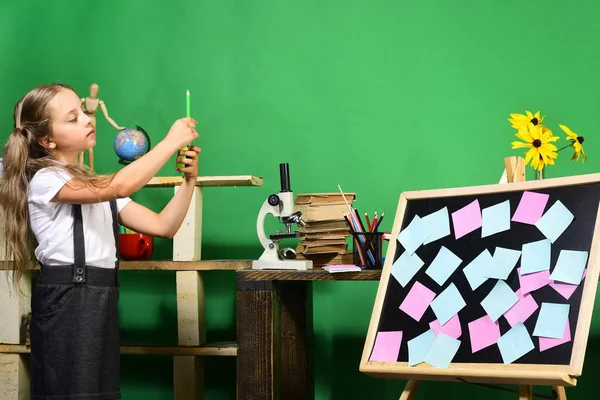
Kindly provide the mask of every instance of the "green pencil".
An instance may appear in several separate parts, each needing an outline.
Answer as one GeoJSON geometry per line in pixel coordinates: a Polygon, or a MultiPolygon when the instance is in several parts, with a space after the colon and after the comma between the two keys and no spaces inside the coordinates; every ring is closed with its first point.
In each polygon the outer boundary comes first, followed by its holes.
{"type": "MultiPolygon", "coordinates": [[[[186,92],[186,117],[190,118],[191,114],[191,102],[190,98],[191,98],[189,89],[186,92]]],[[[179,168],[184,168],[186,164],[182,163],[176,163],[176,167],[179,168]]],[[[188,146],[184,146],[181,150],[186,151],[188,150],[188,146]]]]}
{"type": "Polygon", "coordinates": [[[190,96],[190,92],[191,91],[187,90],[186,95],[186,116],[189,118],[191,115],[190,96]]]}

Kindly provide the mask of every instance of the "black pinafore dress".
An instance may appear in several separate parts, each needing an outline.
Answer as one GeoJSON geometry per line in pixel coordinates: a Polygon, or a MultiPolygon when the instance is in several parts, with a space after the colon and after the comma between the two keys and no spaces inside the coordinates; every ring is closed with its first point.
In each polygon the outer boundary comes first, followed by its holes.
{"type": "Polygon", "coordinates": [[[118,266],[118,225],[116,201],[110,202],[117,253],[117,261],[114,269],[86,266],[81,205],[73,205],[74,224],[73,229],[74,255],[74,266],[42,266],[32,300],[31,341],[31,400],[109,400],[121,398],[119,381],[120,369],[120,351],[118,317],[118,266]]]}

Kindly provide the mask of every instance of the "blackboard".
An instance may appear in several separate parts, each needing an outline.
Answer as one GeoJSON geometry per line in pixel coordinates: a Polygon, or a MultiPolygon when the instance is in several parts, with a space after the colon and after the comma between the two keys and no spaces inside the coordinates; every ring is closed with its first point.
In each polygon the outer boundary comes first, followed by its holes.
{"type": "MultiPolygon", "coordinates": [[[[361,362],[361,371],[374,376],[424,380],[463,380],[473,382],[565,385],[575,385],[575,378],[581,374],[598,278],[597,252],[600,191],[600,173],[583,176],[463,188],[407,192],[401,194],[385,262],[361,362]],[[508,201],[511,219],[515,214],[524,194],[548,195],[543,211],[544,215],[558,201],[574,216],[567,228],[550,244],[550,269],[545,273],[552,274],[562,249],[588,253],[584,278],[567,299],[547,283],[529,294],[539,306],[523,323],[534,346],[529,352],[505,365],[498,345],[494,344],[473,352],[468,323],[488,315],[481,303],[499,281],[503,281],[515,292],[521,287],[518,273],[523,257],[519,259],[506,279],[489,279],[475,289],[471,288],[463,269],[486,249],[493,255],[496,247],[522,251],[523,244],[546,240],[546,235],[534,224],[511,221],[509,229],[482,238],[482,227],[457,238],[451,214],[476,201],[482,210],[508,201]],[[457,340],[461,343],[448,366],[436,367],[425,362],[412,366],[408,365],[408,342],[429,330],[431,322],[438,319],[430,305],[418,321],[399,308],[416,282],[431,290],[437,296],[453,284],[464,300],[465,305],[457,313],[462,333],[457,340]],[[449,234],[435,241],[421,245],[415,252],[424,264],[409,282],[402,286],[392,274],[392,266],[406,250],[397,238],[417,216],[422,218],[445,208],[449,213],[449,234]],[[543,303],[569,304],[568,321],[571,340],[540,352],[540,338],[533,335],[543,303]],[[441,285],[425,272],[443,247],[461,259],[460,265],[441,285]],[[371,361],[378,332],[403,332],[396,360],[371,361]]],[[[501,337],[512,328],[502,315],[497,320],[501,337]]]]}

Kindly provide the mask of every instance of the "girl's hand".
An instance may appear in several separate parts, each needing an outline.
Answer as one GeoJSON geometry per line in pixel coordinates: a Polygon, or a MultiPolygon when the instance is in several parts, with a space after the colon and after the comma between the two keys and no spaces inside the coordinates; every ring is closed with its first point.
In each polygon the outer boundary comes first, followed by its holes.
{"type": "Polygon", "coordinates": [[[170,143],[174,145],[177,150],[189,145],[195,139],[200,136],[196,130],[197,121],[192,118],[183,118],[176,121],[172,126],[167,135],[165,139],[170,143]]]}
{"type": "Polygon", "coordinates": [[[201,150],[201,148],[197,146],[190,146],[188,151],[184,151],[180,150],[179,155],[176,162],[185,164],[185,168],[176,168],[178,172],[183,172],[185,180],[191,180],[195,181],[198,176],[198,154],[201,150]]]}

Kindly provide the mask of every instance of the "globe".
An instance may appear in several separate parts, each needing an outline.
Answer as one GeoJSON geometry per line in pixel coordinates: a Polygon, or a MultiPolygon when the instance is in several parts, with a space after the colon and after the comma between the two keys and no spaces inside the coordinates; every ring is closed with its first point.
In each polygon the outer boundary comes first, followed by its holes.
{"type": "Polygon", "coordinates": [[[130,128],[126,128],[120,131],[115,138],[113,144],[115,153],[119,158],[119,163],[126,165],[145,155],[150,150],[151,146],[150,139],[147,133],[140,127],[136,125],[136,129],[130,128]]]}

